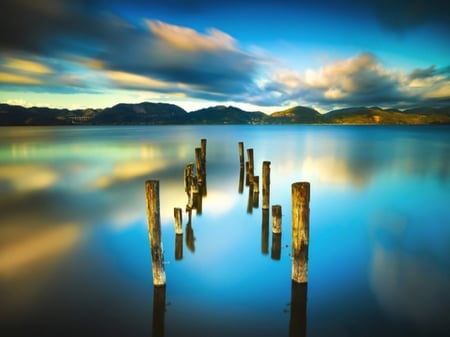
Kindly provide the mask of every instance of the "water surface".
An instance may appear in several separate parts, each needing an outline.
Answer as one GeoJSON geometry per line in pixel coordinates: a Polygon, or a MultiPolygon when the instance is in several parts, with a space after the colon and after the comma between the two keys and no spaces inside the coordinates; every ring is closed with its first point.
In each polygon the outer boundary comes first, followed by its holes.
{"type": "Polygon", "coordinates": [[[245,126],[79,127],[0,128],[0,334],[7,336],[401,336],[449,336],[450,296],[450,127],[245,126]],[[308,287],[293,286],[291,279],[291,184],[298,181],[311,182],[309,269],[308,287]],[[263,161],[271,161],[271,203],[281,205],[283,213],[280,251],[270,230],[271,218],[265,220],[260,198],[255,208],[246,185],[240,194],[238,141],[255,150],[255,175],[261,175],[263,161]],[[195,160],[194,151],[203,137],[207,139],[207,187],[201,214],[192,213],[191,223],[187,226],[187,214],[183,213],[184,238],[176,239],[173,222],[173,207],[185,208],[187,200],[183,185],[183,171],[186,164],[195,160]],[[162,234],[165,253],[167,283],[165,293],[153,288],[146,214],[144,182],[148,179],[160,179],[162,234]]]}

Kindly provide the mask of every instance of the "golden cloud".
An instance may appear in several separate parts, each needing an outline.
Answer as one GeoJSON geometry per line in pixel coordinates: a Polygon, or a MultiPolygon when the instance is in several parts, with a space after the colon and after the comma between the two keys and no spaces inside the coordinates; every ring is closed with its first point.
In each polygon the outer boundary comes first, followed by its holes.
{"type": "Polygon", "coordinates": [[[172,46],[182,50],[190,51],[209,50],[207,51],[226,50],[236,50],[236,42],[231,36],[217,29],[209,29],[206,34],[201,34],[190,28],[173,25],[158,21],[147,20],[147,24],[149,28],[155,36],[172,46]]]}

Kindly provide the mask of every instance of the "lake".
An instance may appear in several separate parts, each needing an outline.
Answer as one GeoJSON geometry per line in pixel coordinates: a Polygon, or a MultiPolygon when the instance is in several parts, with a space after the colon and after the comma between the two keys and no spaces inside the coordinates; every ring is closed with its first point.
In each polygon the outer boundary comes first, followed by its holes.
{"type": "Polygon", "coordinates": [[[309,336],[450,336],[450,126],[302,126],[238,126],[0,127],[0,335],[6,336],[309,336]],[[291,184],[301,181],[311,182],[309,264],[308,286],[291,283],[291,184]],[[262,161],[270,161],[270,202],[282,206],[282,235],[277,243],[261,207],[261,199],[254,200],[247,186],[240,187],[239,141],[254,149],[255,175],[262,176],[262,161]],[[153,288],[144,185],[147,179],[159,179],[162,233],[167,283],[165,288],[153,288]],[[206,170],[207,185],[200,212],[193,210],[190,223],[184,210],[187,203],[183,175],[186,164],[195,161],[195,149],[202,139],[207,139],[206,170]],[[173,214],[175,206],[183,209],[183,237],[175,236],[173,214]]]}

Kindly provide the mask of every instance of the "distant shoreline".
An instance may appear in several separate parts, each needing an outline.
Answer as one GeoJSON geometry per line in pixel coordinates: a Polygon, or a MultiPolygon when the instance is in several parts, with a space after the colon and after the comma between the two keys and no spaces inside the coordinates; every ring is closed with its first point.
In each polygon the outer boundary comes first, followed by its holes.
{"type": "Polygon", "coordinates": [[[450,125],[450,107],[439,108],[429,107],[416,108],[403,111],[392,109],[384,109],[376,107],[359,107],[335,110],[322,114],[311,108],[300,106],[281,111],[275,112],[269,115],[258,111],[247,111],[231,106],[216,106],[189,112],[176,105],[163,103],[153,103],[146,102],[137,104],[119,104],[110,108],[100,109],[82,109],[74,110],[39,107],[28,108],[16,105],[0,104],[0,126],[30,126],[107,125],[223,125],[290,125],[294,124],[315,125],[450,125]]]}

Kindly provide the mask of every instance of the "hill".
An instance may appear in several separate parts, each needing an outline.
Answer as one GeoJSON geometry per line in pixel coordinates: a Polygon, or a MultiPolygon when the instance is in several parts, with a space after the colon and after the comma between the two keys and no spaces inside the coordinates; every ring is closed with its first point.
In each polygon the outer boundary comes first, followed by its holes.
{"type": "Polygon", "coordinates": [[[270,115],[272,124],[302,124],[319,123],[323,121],[323,117],[320,113],[315,110],[311,108],[301,106],[297,106],[283,111],[275,112],[270,115]]]}
{"type": "Polygon", "coordinates": [[[216,106],[202,109],[189,113],[189,123],[194,124],[265,124],[269,117],[265,114],[261,112],[251,112],[245,111],[235,107],[229,106],[216,106]]]}

